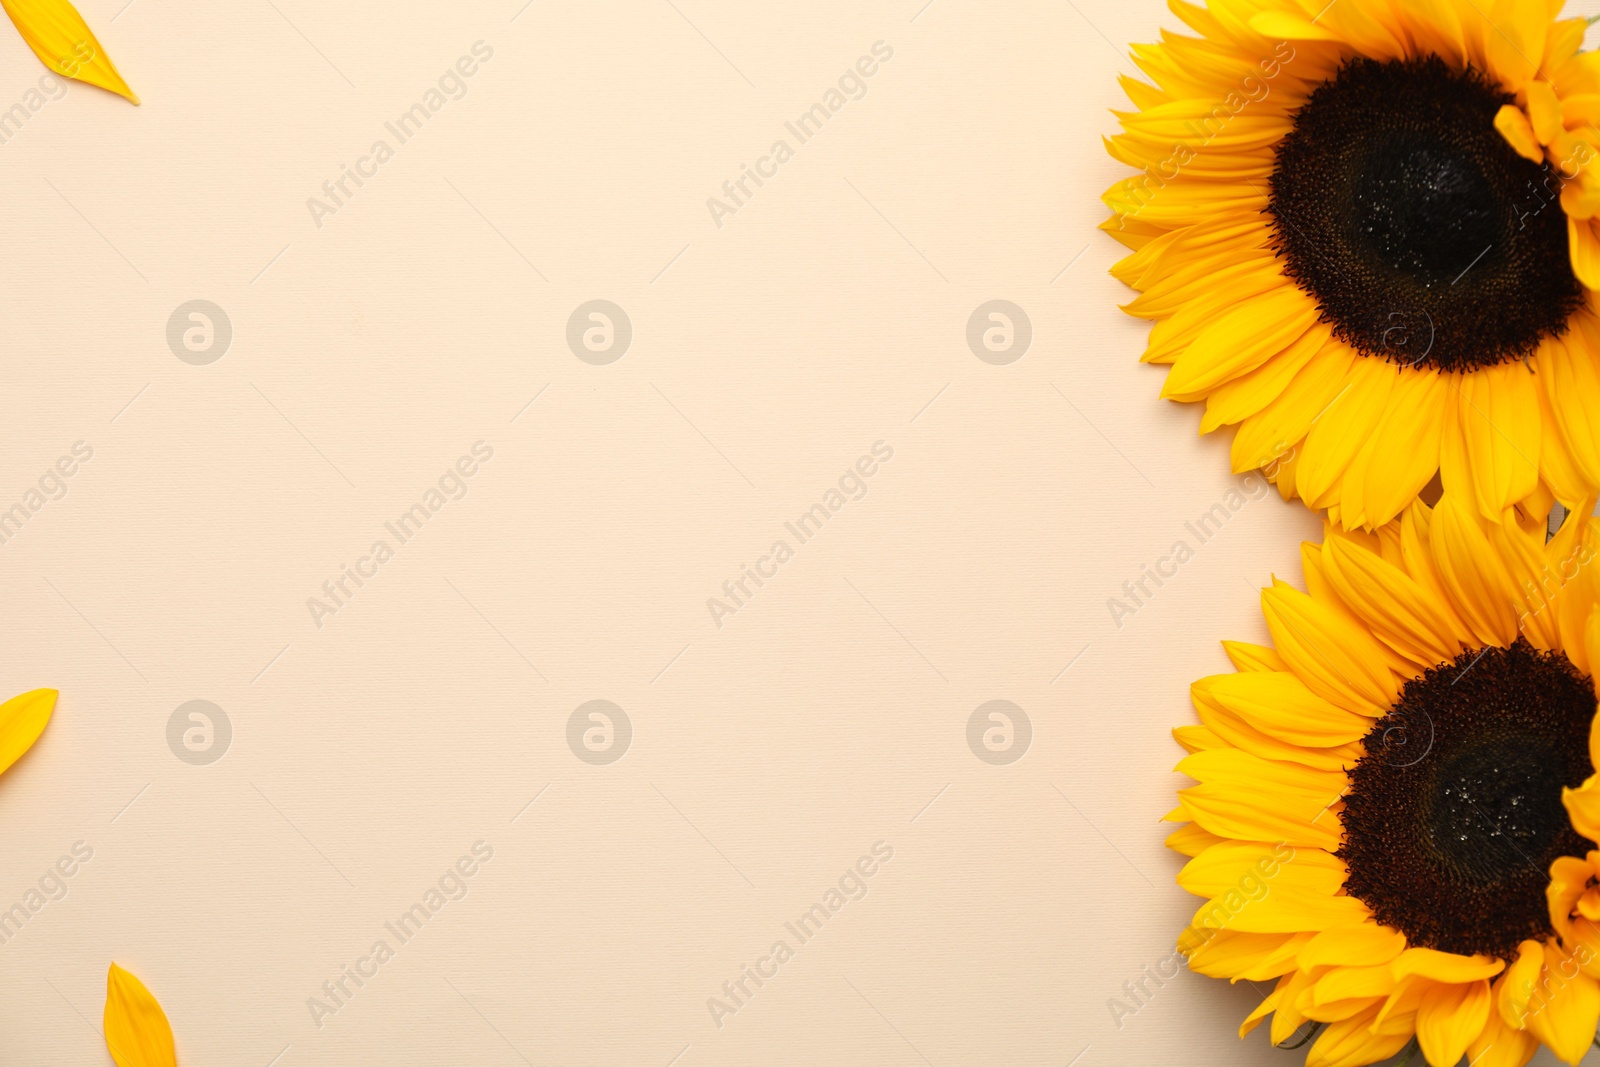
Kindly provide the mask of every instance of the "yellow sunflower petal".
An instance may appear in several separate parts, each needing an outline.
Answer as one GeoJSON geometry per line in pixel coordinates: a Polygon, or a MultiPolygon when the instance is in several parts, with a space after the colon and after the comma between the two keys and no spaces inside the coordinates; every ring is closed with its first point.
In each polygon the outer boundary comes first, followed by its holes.
{"type": "Polygon", "coordinates": [[[1250,1013],[1241,1025],[1238,1032],[1241,1039],[1247,1036],[1268,1016],[1277,1011],[1280,999],[1284,991],[1296,976],[1293,972],[1282,976],[1274,990],[1250,1013]]]}
{"type": "Polygon", "coordinates": [[[1519,1030],[1524,1028],[1529,1005],[1543,966],[1544,954],[1543,946],[1537,941],[1529,939],[1521,942],[1518,947],[1518,956],[1496,984],[1496,1001],[1499,1013],[1509,1027],[1519,1030]]]}
{"type": "Polygon", "coordinates": [[[1223,425],[1234,424],[1262,410],[1281,395],[1294,379],[1328,342],[1327,335],[1313,327],[1297,341],[1253,370],[1217,387],[1206,398],[1206,410],[1201,422],[1201,433],[1207,433],[1223,425]]]}
{"type": "Polygon", "coordinates": [[[1258,886],[1267,886],[1264,896],[1278,891],[1314,895],[1332,895],[1341,889],[1347,873],[1343,861],[1320,850],[1290,848],[1284,845],[1255,842],[1227,841],[1207,850],[1187,863],[1176,878],[1179,886],[1192,893],[1208,898],[1223,896],[1243,886],[1255,894],[1258,886]]]}
{"type": "Polygon", "coordinates": [[[1472,1067],[1524,1067],[1537,1051],[1540,1044],[1533,1035],[1508,1025],[1498,1011],[1489,1012],[1489,1017],[1481,1033],[1467,1047],[1466,1056],[1472,1067]]]}
{"type": "Polygon", "coordinates": [[[32,747],[47,725],[52,715],[59,692],[53,689],[38,689],[14,697],[0,705],[0,772],[4,772],[32,747]]]}
{"type": "Polygon", "coordinates": [[[1397,979],[1415,975],[1446,983],[1467,983],[1499,974],[1505,968],[1503,961],[1484,955],[1469,956],[1426,948],[1415,947],[1406,949],[1392,964],[1397,979]]]}
{"type": "Polygon", "coordinates": [[[1311,40],[1337,42],[1342,40],[1338,34],[1303,17],[1282,11],[1266,11],[1254,15],[1250,21],[1251,29],[1269,38],[1288,40],[1311,40]]]}
{"type": "Polygon", "coordinates": [[[137,105],[140,101],[115,68],[106,52],[77,11],[67,0],[0,0],[3,7],[30,48],[53,72],[94,85],[120,95],[137,105]]]}
{"type": "MultiPolygon", "coordinates": [[[[1326,806],[1306,798],[1288,799],[1268,789],[1252,791],[1209,785],[1200,785],[1180,791],[1180,798],[1196,823],[1217,836],[1239,840],[1267,840],[1282,841],[1296,847],[1318,848],[1329,851],[1339,848],[1341,836],[1337,815],[1326,806]]],[[[1360,922],[1365,916],[1345,917],[1345,922],[1360,922]]],[[[1327,798],[1330,804],[1338,798],[1336,793],[1327,798]]]]}
{"type": "Polygon", "coordinates": [[[1513,605],[1517,592],[1508,570],[1494,551],[1479,519],[1447,494],[1434,510],[1430,532],[1431,547],[1439,576],[1451,599],[1482,644],[1506,647],[1515,640],[1517,633],[1517,614],[1513,605]]]}
{"type": "MultiPolygon", "coordinates": [[[[1551,373],[1541,365],[1541,377],[1545,387],[1537,390],[1540,408],[1541,437],[1539,461],[1541,477],[1550,488],[1554,496],[1570,506],[1589,494],[1591,480],[1579,463],[1568,443],[1559,408],[1572,406],[1572,401],[1564,396],[1559,404],[1552,400],[1548,386],[1551,373]]],[[[1553,346],[1547,342],[1541,352],[1540,361],[1542,365],[1553,346]]]]}
{"type": "Polygon", "coordinates": [[[1562,788],[1562,801],[1573,829],[1582,836],[1592,841],[1600,842],[1600,777],[1593,776],[1577,788],[1562,788]]]}
{"type": "Polygon", "coordinates": [[[1284,285],[1274,291],[1237,306],[1206,328],[1174,362],[1160,395],[1181,400],[1199,399],[1214,387],[1250,371],[1281,352],[1312,328],[1319,314],[1315,302],[1294,285],[1284,285]]]}
{"type": "Polygon", "coordinates": [[[1543,974],[1530,1002],[1526,1017],[1526,1028],[1548,1047],[1556,1057],[1575,1066],[1591,1048],[1600,1019],[1600,983],[1583,972],[1571,955],[1552,943],[1545,946],[1543,974]]]}
{"type": "Polygon", "coordinates": [[[1225,652],[1237,671],[1285,671],[1287,667],[1271,647],[1245,642],[1224,640],[1222,644],[1225,652]]]}
{"type": "Polygon", "coordinates": [[[1370,966],[1341,966],[1331,968],[1313,983],[1302,1002],[1311,1018],[1320,1018],[1312,1009],[1343,1003],[1348,1007],[1350,1002],[1374,998],[1385,998],[1393,991],[1396,980],[1390,967],[1386,964],[1370,966]]]}
{"type": "Polygon", "coordinates": [[[1327,576],[1347,604],[1351,605],[1379,638],[1423,669],[1452,659],[1462,650],[1462,643],[1452,636],[1450,619],[1440,597],[1399,568],[1341,538],[1331,538],[1326,542],[1323,557],[1327,576]]]}
{"type": "Polygon", "coordinates": [[[1570,926],[1571,916],[1575,906],[1588,888],[1588,881],[1593,871],[1589,861],[1577,857],[1561,856],[1550,865],[1550,882],[1546,888],[1547,906],[1552,925],[1557,933],[1565,937],[1570,926]]]}
{"type": "Polygon", "coordinates": [[[1169,835],[1164,842],[1167,847],[1183,855],[1194,857],[1214,845],[1221,843],[1226,840],[1209,833],[1195,824],[1189,823],[1169,835]]]}
{"type": "Polygon", "coordinates": [[[1181,742],[1200,742],[1184,746],[1191,752],[1220,748],[1235,748],[1262,759],[1301,765],[1314,770],[1342,772],[1361,758],[1360,740],[1316,747],[1301,746],[1273,736],[1252,726],[1202,689],[1191,689],[1191,696],[1203,727],[1211,737],[1185,736],[1181,742]]]}
{"type": "Polygon", "coordinates": [[[1517,153],[1532,162],[1539,164],[1544,162],[1545,153],[1527,115],[1514,104],[1506,104],[1501,107],[1494,120],[1495,128],[1517,153]]]}
{"type": "Polygon", "coordinates": [[[1572,328],[1565,337],[1544,342],[1537,362],[1543,384],[1571,458],[1590,486],[1600,484],[1600,338],[1594,328],[1593,317],[1587,311],[1576,314],[1572,328]]]}
{"type": "Polygon", "coordinates": [[[1274,979],[1295,968],[1298,950],[1311,940],[1314,935],[1307,933],[1281,934],[1259,934],[1220,930],[1193,933],[1194,947],[1187,954],[1190,969],[1205,976],[1255,982],[1274,979]]]}
{"type": "Polygon", "coordinates": [[[1569,252],[1573,272],[1584,286],[1590,289],[1600,289],[1600,236],[1596,232],[1592,220],[1568,216],[1569,252]]]}
{"type": "Polygon", "coordinates": [[[1360,739],[1371,729],[1371,719],[1347,710],[1318,696],[1292,672],[1251,672],[1213,676],[1193,683],[1206,695],[1260,731],[1293,744],[1319,748],[1331,747],[1360,739]]]}
{"type": "Polygon", "coordinates": [[[1301,452],[1297,483],[1308,505],[1314,508],[1326,506],[1326,498],[1362,445],[1366,443],[1381,421],[1397,378],[1394,367],[1381,359],[1357,360],[1348,382],[1349,388],[1329,410],[1318,417],[1310,428],[1301,452]]]}
{"type": "Polygon", "coordinates": [[[1424,992],[1417,1014],[1417,1038],[1428,1063],[1434,1067],[1456,1067],[1468,1046],[1482,1034],[1489,1020],[1491,1004],[1489,982],[1481,979],[1470,983],[1455,985],[1436,985],[1424,992]]]}
{"type": "Polygon", "coordinates": [[[172,1032],[166,1016],[160,1005],[139,979],[113,963],[108,972],[106,1001],[103,1024],[107,1046],[118,1067],[176,1067],[176,1057],[172,1032]]]}
{"type": "MultiPolygon", "coordinates": [[[[1367,448],[1372,458],[1364,469],[1366,520],[1371,526],[1387,523],[1421,492],[1438,471],[1445,407],[1452,397],[1443,376],[1433,371],[1404,370],[1397,376],[1390,402],[1367,448]]],[[[1348,503],[1353,488],[1347,484],[1342,495],[1348,503]]]]}
{"type": "Polygon", "coordinates": [[[1544,55],[1549,23],[1548,9],[1541,4],[1518,0],[1496,0],[1490,13],[1488,31],[1485,36],[1485,52],[1491,69],[1505,86],[1513,92],[1521,90],[1539,67],[1544,55]]]}
{"type": "Polygon", "coordinates": [[[1299,953],[1298,963],[1305,968],[1340,966],[1366,967],[1389,964],[1406,948],[1406,937],[1397,931],[1369,921],[1357,926],[1332,928],[1318,933],[1299,953]]]}
{"type": "Polygon", "coordinates": [[[1377,1004],[1365,1011],[1328,1025],[1308,1053],[1306,1063],[1312,1067],[1363,1067],[1394,1055],[1409,1042],[1411,1035],[1407,1029],[1396,1033],[1372,1031],[1373,1023],[1379,1009],[1377,1004]]]}
{"type": "Polygon", "coordinates": [[[1312,691],[1339,706],[1365,715],[1382,715],[1398,696],[1398,683],[1385,663],[1385,655],[1371,634],[1347,622],[1335,609],[1281,583],[1262,591],[1262,609],[1280,656],[1312,691]]]}
{"type": "Polygon", "coordinates": [[[1303,440],[1312,424],[1339,403],[1349,387],[1349,375],[1358,358],[1353,351],[1340,342],[1323,347],[1286,387],[1281,395],[1259,412],[1244,419],[1240,424],[1231,449],[1232,469],[1237,473],[1253,470],[1289,453],[1292,446],[1303,440]]]}
{"type": "Polygon", "coordinates": [[[1461,376],[1459,383],[1459,402],[1467,455],[1480,511],[1487,519],[1498,520],[1505,509],[1529,496],[1537,483],[1540,430],[1535,378],[1521,362],[1501,364],[1461,376]]]}
{"type": "Polygon", "coordinates": [[[1548,145],[1565,129],[1562,113],[1562,105],[1553,87],[1547,81],[1535,80],[1528,83],[1525,90],[1528,101],[1528,116],[1534,132],[1541,144],[1548,145]]]}

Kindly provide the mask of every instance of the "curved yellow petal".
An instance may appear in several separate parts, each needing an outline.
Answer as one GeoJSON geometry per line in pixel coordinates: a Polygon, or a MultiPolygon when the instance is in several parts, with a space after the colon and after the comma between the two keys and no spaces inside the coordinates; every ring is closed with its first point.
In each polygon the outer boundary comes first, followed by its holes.
{"type": "Polygon", "coordinates": [[[108,972],[106,1004],[104,1014],[104,1032],[108,1048],[118,1067],[176,1067],[176,1057],[172,1032],[166,1016],[160,1005],[139,979],[112,962],[108,972]]]}
{"type": "Polygon", "coordinates": [[[1447,494],[1434,510],[1431,531],[1431,547],[1439,576],[1451,599],[1482,644],[1508,647],[1517,637],[1517,613],[1513,605],[1518,592],[1504,563],[1494,551],[1479,519],[1467,506],[1447,494]]]}
{"type": "Polygon", "coordinates": [[[1306,1062],[1314,1067],[1362,1067],[1385,1059],[1400,1051],[1411,1040],[1409,1029],[1374,1028],[1374,1019],[1381,1007],[1381,1001],[1369,1008],[1327,1026],[1309,1052],[1306,1062]]]}
{"type": "Polygon", "coordinates": [[[1243,672],[1258,671],[1283,671],[1288,668],[1272,648],[1247,642],[1223,640],[1222,644],[1225,652],[1236,670],[1243,672]]]}
{"type": "Polygon", "coordinates": [[[1467,1046],[1466,1057],[1473,1067],[1523,1067],[1533,1056],[1539,1047],[1537,1039],[1527,1032],[1509,1026],[1499,1012],[1490,1012],[1483,1031],[1467,1046]]]}
{"type": "Polygon", "coordinates": [[[1303,17],[1281,11],[1263,11],[1252,16],[1250,22],[1251,29],[1269,38],[1289,40],[1309,40],[1339,42],[1343,39],[1336,33],[1303,17]]]}
{"type": "Polygon", "coordinates": [[[1526,89],[1529,119],[1533,129],[1541,144],[1549,145],[1564,129],[1561,103],[1554,88],[1547,82],[1540,80],[1528,82],[1526,89]]]}
{"type": "Polygon", "coordinates": [[[1568,220],[1570,260],[1573,272],[1588,289],[1600,289],[1600,237],[1596,234],[1591,220],[1575,218],[1569,215],[1568,220]]]}
{"type": "Polygon", "coordinates": [[[1298,964],[1305,969],[1332,966],[1370,967],[1390,963],[1406,948],[1406,938],[1400,932],[1370,921],[1357,926],[1334,928],[1320,932],[1299,951],[1298,964]]]}
{"type": "Polygon", "coordinates": [[[1461,376],[1459,384],[1460,415],[1467,455],[1480,512],[1486,518],[1497,522],[1505,509],[1525,499],[1536,487],[1541,433],[1536,379],[1522,363],[1513,361],[1461,376]]]}
{"type": "MultiPolygon", "coordinates": [[[[1432,371],[1407,371],[1400,373],[1382,421],[1374,433],[1370,448],[1371,457],[1365,472],[1365,507],[1367,522],[1373,525],[1389,523],[1411,500],[1415,499],[1438,471],[1446,405],[1454,398],[1443,376],[1432,371]]],[[[1348,505],[1352,486],[1347,481],[1343,495],[1348,505]]]]}
{"type": "Polygon", "coordinates": [[[1466,983],[1495,976],[1504,969],[1503,961],[1484,955],[1467,956],[1433,949],[1416,947],[1405,950],[1391,965],[1397,980],[1416,975],[1444,983],[1466,983]]]}
{"type": "Polygon", "coordinates": [[[1453,1067],[1460,1062],[1468,1046],[1482,1034],[1489,1020],[1491,1004],[1488,980],[1480,979],[1470,983],[1455,985],[1435,985],[1424,992],[1417,1013],[1417,1035],[1420,1046],[1429,1064],[1435,1067],[1453,1067]]]}
{"type": "Polygon", "coordinates": [[[1371,728],[1371,720],[1330,702],[1312,692],[1294,673],[1261,671],[1213,676],[1192,683],[1194,687],[1259,731],[1292,744],[1318,748],[1332,747],[1362,738],[1371,728]]]}
{"type": "Polygon", "coordinates": [[[1520,1031],[1524,1028],[1530,1003],[1542,969],[1544,956],[1542,944],[1529,938],[1518,945],[1518,956],[1495,985],[1498,1012],[1507,1026],[1520,1031]]]}
{"type": "Polygon", "coordinates": [[[1171,833],[1163,842],[1169,849],[1190,857],[1197,856],[1208,848],[1225,840],[1202,829],[1197,824],[1189,823],[1171,833]]]}
{"type": "Polygon", "coordinates": [[[1527,115],[1514,104],[1504,104],[1494,119],[1495,128],[1517,153],[1532,162],[1542,165],[1545,154],[1527,115]]]}
{"type": "Polygon", "coordinates": [[[1544,57],[1549,29],[1549,11],[1544,4],[1519,0],[1496,0],[1490,13],[1485,35],[1485,52],[1491,69],[1508,89],[1514,92],[1522,89],[1538,68],[1544,57]]]}
{"type": "Polygon", "coordinates": [[[30,48],[53,72],[94,85],[120,95],[138,105],[139,99],[120,75],[102,46],[74,7],[66,0],[0,0],[3,7],[30,48]]]}
{"type": "Polygon", "coordinates": [[[1363,550],[1341,537],[1327,540],[1323,555],[1325,572],[1343,600],[1350,605],[1380,639],[1424,669],[1455,658],[1461,652],[1463,645],[1452,636],[1452,625],[1443,602],[1433,591],[1375,553],[1363,550]]]}
{"type": "Polygon", "coordinates": [[[1301,451],[1297,485],[1308,506],[1319,508],[1326,506],[1330,492],[1362,446],[1370,439],[1382,420],[1398,375],[1392,365],[1381,360],[1368,358],[1357,361],[1348,380],[1348,390],[1324,417],[1319,416],[1310,427],[1301,451]]]}
{"type": "MultiPolygon", "coordinates": [[[[1161,392],[1162,397],[1181,400],[1201,399],[1210,389],[1252,371],[1311,331],[1319,313],[1314,301],[1294,285],[1284,285],[1278,289],[1237,306],[1206,327],[1175,361],[1161,392]]],[[[1323,326],[1308,343],[1320,347],[1328,332],[1323,326]]]]}
{"type": "Polygon", "coordinates": [[[1375,717],[1384,713],[1399,695],[1399,684],[1387,665],[1385,653],[1373,635],[1350,622],[1336,609],[1281,583],[1261,592],[1262,611],[1280,656],[1313,692],[1341,707],[1375,717]]]}
{"type": "Polygon", "coordinates": [[[1569,1064],[1577,1065],[1591,1047],[1600,1018],[1600,983],[1582,972],[1574,958],[1552,943],[1544,947],[1544,973],[1531,1001],[1526,1017],[1526,1027],[1560,1059],[1569,1064]]]}
{"type": "Polygon", "coordinates": [[[1186,948],[1190,969],[1201,974],[1238,981],[1267,981],[1295,969],[1296,952],[1314,936],[1310,933],[1274,934],[1243,933],[1225,930],[1195,931],[1191,928],[1179,942],[1186,948]]]}
{"type": "Polygon", "coordinates": [[[1600,842],[1600,776],[1592,776],[1577,789],[1563,787],[1562,801],[1573,829],[1582,836],[1592,841],[1600,842]]]}
{"type": "Polygon", "coordinates": [[[50,720],[58,695],[57,689],[35,689],[15,697],[0,705],[0,773],[4,772],[32,747],[50,720]]]}

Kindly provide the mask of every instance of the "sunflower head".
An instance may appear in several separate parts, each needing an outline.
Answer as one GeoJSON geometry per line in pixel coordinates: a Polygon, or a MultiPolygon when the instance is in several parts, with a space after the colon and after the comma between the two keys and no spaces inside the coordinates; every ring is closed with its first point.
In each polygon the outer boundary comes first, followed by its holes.
{"type": "Polygon", "coordinates": [[[1477,1067],[1522,1066],[1542,1044],[1571,1064],[1588,1051],[1600,1020],[1600,730],[1593,675],[1600,658],[1600,521],[1575,511],[1548,541],[1542,528],[1483,521],[1473,506],[1447,493],[1435,509],[1416,501],[1396,521],[1368,534],[1332,526],[1303,552],[1306,592],[1276,582],[1261,598],[1272,647],[1228,644],[1237,672],[1199,680],[1192,690],[1201,723],[1174,731],[1189,754],[1177,768],[1195,780],[1168,818],[1185,823],[1168,842],[1190,858],[1177,881],[1205,900],[1178,942],[1193,969],[1210,976],[1278,983],[1241,1032],[1272,1016],[1272,1040],[1284,1043],[1302,1026],[1318,1028],[1308,1065],[1356,1067],[1392,1056],[1414,1039],[1431,1067],[1454,1067],[1464,1055],[1477,1067]]]}
{"type": "Polygon", "coordinates": [[[1595,302],[1600,272],[1600,56],[1579,51],[1586,21],[1560,18],[1549,3],[1469,0],[1308,0],[1232,0],[1201,8],[1176,0],[1172,8],[1198,35],[1167,34],[1159,45],[1135,46],[1134,60],[1151,81],[1123,80],[1136,109],[1118,114],[1123,131],[1106,142],[1111,155],[1141,172],[1109,189],[1107,230],[1133,250],[1113,272],[1140,293],[1125,310],[1154,322],[1144,360],[1171,365],[1162,395],[1206,404],[1201,431],[1235,425],[1234,470],[1266,469],[1286,497],[1299,497],[1345,529],[1376,528],[1395,517],[1436,478],[1491,520],[1513,507],[1525,518],[1542,519],[1556,500],[1571,507],[1600,487],[1600,321],[1595,302]]]}

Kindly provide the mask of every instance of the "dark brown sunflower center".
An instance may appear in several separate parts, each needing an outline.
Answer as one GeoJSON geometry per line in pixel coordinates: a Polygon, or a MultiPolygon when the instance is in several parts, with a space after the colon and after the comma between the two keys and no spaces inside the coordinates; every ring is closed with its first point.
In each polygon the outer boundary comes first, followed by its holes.
{"type": "Polygon", "coordinates": [[[1343,817],[1344,839],[1338,854],[1348,865],[1347,891],[1370,907],[1379,921],[1403,932],[1413,945],[1466,954],[1483,953],[1512,959],[1520,940],[1550,935],[1545,893],[1551,861],[1563,855],[1583,856],[1592,846],[1572,830],[1561,802],[1562,786],[1576,786],[1592,773],[1586,740],[1597,702],[1592,682],[1558,654],[1540,652],[1521,640],[1509,649],[1475,649],[1408,682],[1396,704],[1362,741],[1366,752],[1351,772],[1343,817]]]}
{"type": "Polygon", "coordinates": [[[1560,335],[1584,294],[1570,267],[1565,216],[1555,198],[1560,183],[1553,171],[1518,156],[1492,125],[1499,107],[1514,100],[1474,70],[1454,70],[1436,57],[1406,61],[1354,60],[1311,94],[1277,148],[1269,205],[1276,245],[1290,276],[1313,297],[1337,336],[1362,353],[1401,363],[1453,371],[1479,368],[1532,354],[1541,338],[1560,335]]]}

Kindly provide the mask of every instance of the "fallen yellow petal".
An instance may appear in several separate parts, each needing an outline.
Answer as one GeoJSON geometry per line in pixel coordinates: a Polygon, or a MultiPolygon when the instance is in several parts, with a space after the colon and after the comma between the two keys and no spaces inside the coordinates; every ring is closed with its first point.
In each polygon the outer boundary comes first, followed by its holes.
{"type": "Polygon", "coordinates": [[[112,963],[108,972],[106,1004],[104,1014],[104,1032],[108,1048],[118,1067],[177,1067],[173,1036],[165,1014],[160,1005],[138,978],[112,963]]]}
{"type": "Polygon", "coordinates": [[[137,105],[140,100],[123,79],[94,35],[77,11],[67,0],[0,0],[3,7],[30,48],[55,73],[91,84],[123,96],[137,105]]]}
{"type": "Polygon", "coordinates": [[[0,705],[0,773],[4,772],[32,747],[50,720],[59,692],[54,689],[37,689],[12,698],[0,705]]]}

